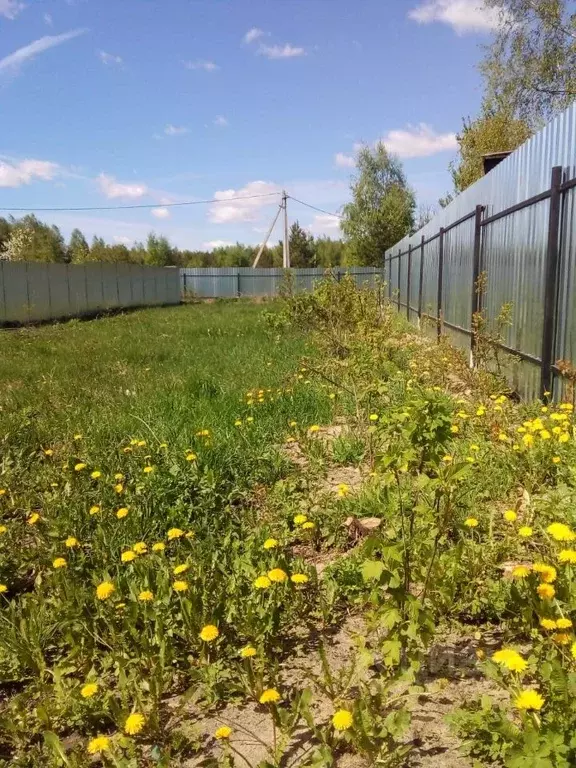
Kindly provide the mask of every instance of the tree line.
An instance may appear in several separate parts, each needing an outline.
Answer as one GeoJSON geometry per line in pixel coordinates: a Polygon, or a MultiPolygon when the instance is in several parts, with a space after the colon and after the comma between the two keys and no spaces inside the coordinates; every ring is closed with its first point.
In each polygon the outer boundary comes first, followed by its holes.
{"type": "MultiPolygon", "coordinates": [[[[33,215],[27,215],[19,219],[0,218],[0,258],[12,261],[32,261],[80,264],[94,262],[116,262],[155,266],[206,267],[251,266],[260,247],[238,243],[219,247],[209,250],[180,249],[171,244],[167,237],[150,232],[145,243],[138,242],[129,247],[124,244],[108,244],[100,237],[95,236],[90,244],[79,229],[74,229],[67,243],[58,227],[42,222],[33,215]]],[[[343,241],[326,237],[316,237],[304,230],[296,220],[290,228],[291,264],[295,267],[324,267],[337,266],[346,263],[346,248],[343,241]]],[[[282,267],[282,242],[264,249],[259,261],[261,267],[282,267]]]]}

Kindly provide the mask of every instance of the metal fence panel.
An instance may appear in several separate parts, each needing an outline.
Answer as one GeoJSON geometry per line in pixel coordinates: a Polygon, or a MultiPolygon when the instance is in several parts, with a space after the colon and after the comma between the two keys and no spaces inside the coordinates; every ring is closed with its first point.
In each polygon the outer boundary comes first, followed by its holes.
{"type": "Polygon", "coordinates": [[[4,292],[5,322],[11,322],[24,323],[29,322],[30,318],[29,313],[27,267],[26,262],[14,263],[4,262],[2,266],[3,270],[4,284],[4,292]]]}
{"type": "Polygon", "coordinates": [[[48,264],[43,263],[27,262],[26,267],[28,290],[28,306],[29,320],[33,322],[38,321],[51,316],[50,305],[50,297],[48,271],[48,264]]]}
{"type": "MultiPolygon", "coordinates": [[[[69,268],[67,264],[49,264],[47,272],[49,293],[49,317],[56,318],[66,317],[70,311],[70,299],[68,274],[69,268]]],[[[45,315],[43,317],[39,319],[45,319],[45,315]]]]}
{"type": "Polygon", "coordinates": [[[88,311],[87,290],[87,276],[85,268],[79,265],[69,265],[67,274],[69,299],[70,304],[69,309],[69,314],[73,316],[81,316],[88,311]]]}

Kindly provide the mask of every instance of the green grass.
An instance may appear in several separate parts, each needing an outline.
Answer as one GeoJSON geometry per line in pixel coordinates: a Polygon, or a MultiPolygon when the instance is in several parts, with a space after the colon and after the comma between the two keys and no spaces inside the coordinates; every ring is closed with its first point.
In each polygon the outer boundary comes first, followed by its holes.
{"type": "MultiPolygon", "coordinates": [[[[133,434],[186,448],[198,430],[206,428],[226,439],[235,434],[234,421],[249,414],[246,405],[240,402],[245,392],[253,388],[276,389],[284,386],[289,374],[294,375],[300,356],[310,352],[302,336],[272,337],[261,320],[263,307],[245,303],[217,303],[146,310],[87,322],[74,321],[59,325],[3,332],[0,336],[0,433],[10,435],[8,442],[32,449],[64,440],[76,432],[89,435],[92,448],[103,447],[133,434]]],[[[262,437],[277,439],[290,419],[314,421],[327,416],[326,404],[301,389],[294,397],[259,407],[255,428],[262,437]]]]}

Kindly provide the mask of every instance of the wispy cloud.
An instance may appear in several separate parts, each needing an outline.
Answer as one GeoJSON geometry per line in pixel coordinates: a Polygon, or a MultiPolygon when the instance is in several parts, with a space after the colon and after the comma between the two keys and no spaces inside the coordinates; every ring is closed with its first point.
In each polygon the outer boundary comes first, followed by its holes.
{"type": "Polygon", "coordinates": [[[171,124],[167,124],[164,130],[165,135],[170,136],[176,136],[183,135],[189,132],[189,128],[182,126],[176,126],[171,124]]]}
{"type": "Polygon", "coordinates": [[[110,53],[102,50],[98,50],[98,55],[103,64],[108,65],[122,65],[123,61],[122,57],[110,53]]]}
{"type": "Polygon", "coordinates": [[[87,29],[78,29],[55,36],[45,36],[19,49],[0,60],[0,72],[15,71],[26,62],[32,60],[38,55],[54,47],[58,46],[87,32],[87,29]]]}
{"type": "Polygon", "coordinates": [[[119,182],[112,176],[102,173],[98,176],[98,182],[100,189],[107,198],[112,199],[120,198],[131,199],[138,199],[150,193],[146,184],[140,183],[123,183],[119,182]]]}
{"type": "Polygon", "coordinates": [[[335,155],[334,161],[336,166],[340,168],[353,168],[355,165],[355,160],[353,156],[340,152],[335,155]]]}
{"type": "Polygon", "coordinates": [[[409,18],[421,24],[428,24],[438,22],[449,25],[459,34],[478,32],[489,32],[497,28],[502,20],[502,13],[498,9],[485,7],[483,0],[425,0],[408,12],[409,18]]]}
{"type": "Polygon", "coordinates": [[[240,189],[231,189],[214,192],[214,200],[223,201],[209,207],[209,220],[213,223],[235,223],[256,220],[262,208],[274,202],[274,197],[250,197],[256,195],[266,195],[270,193],[280,193],[281,189],[277,184],[258,180],[250,182],[240,189]],[[248,199],[231,199],[233,198],[250,198],[248,199]]]}
{"type": "Polygon", "coordinates": [[[164,207],[157,208],[151,209],[151,215],[158,219],[166,219],[170,218],[170,212],[168,208],[164,207]]]}
{"type": "Polygon", "coordinates": [[[458,148],[456,133],[438,133],[430,126],[425,123],[421,123],[416,126],[409,125],[404,129],[390,130],[381,140],[389,151],[403,158],[409,158],[431,156],[442,152],[453,151],[458,148]]]}
{"type": "Polygon", "coordinates": [[[258,53],[265,56],[270,59],[281,59],[298,57],[306,55],[306,50],[302,47],[297,47],[287,43],[283,45],[273,45],[269,46],[264,44],[261,44],[258,49],[258,53]]]}
{"type": "Polygon", "coordinates": [[[53,19],[50,13],[44,13],[43,15],[43,19],[47,26],[53,26],[53,19]]]}
{"type": "Polygon", "coordinates": [[[0,15],[11,20],[15,19],[18,14],[25,8],[25,4],[16,0],[0,0],[0,15]]]}
{"type": "Polygon", "coordinates": [[[231,241],[219,240],[213,240],[202,243],[202,248],[206,250],[214,250],[214,249],[227,247],[235,245],[235,243],[231,241]]]}
{"type": "Polygon", "coordinates": [[[323,235],[321,234],[333,235],[338,234],[340,230],[340,221],[339,217],[329,214],[316,214],[308,229],[314,234],[323,235]]]}
{"type": "Polygon", "coordinates": [[[252,27],[243,37],[243,42],[246,44],[250,44],[262,37],[266,33],[261,29],[256,27],[252,27]]]}
{"type": "Polygon", "coordinates": [[[14,188],[29,184],[36,180],[45,181],[49,181],[55,178],[61,172],[61,167],[56,163],[41,160],[31,159],[25,159],[20,161],[16,161],[5,159],[0,159],[0,187],[9,187],[14,188]]]}
{"type": "Polygon", "coordinates": [[[201,59],[194,61],[188,61],[184,62],[185,68],[192,70],[202,70],[208,72],[213,72],[219,69],[219,67],[214,61],[201,59]]]}
{"type": "Polygon", "coordinates": [[[229,125],[229,121],[223,116],[222,115],[218,115],[215,119],[214,121],[214,125],[218,127],[226,127],[229,125]]]}

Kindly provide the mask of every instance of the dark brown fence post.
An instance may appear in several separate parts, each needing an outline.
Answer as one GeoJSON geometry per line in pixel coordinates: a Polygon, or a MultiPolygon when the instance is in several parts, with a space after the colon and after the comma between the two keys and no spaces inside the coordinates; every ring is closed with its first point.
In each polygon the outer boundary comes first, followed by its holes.
{"type": "Polygon", "coordinates": [[[548,232],[544,294],[543,334],[542,338],[540,395],[544,398],[544,392],[551,392],[553,381],[552,366],[554,362],[554,350],[558,286],[561,197],[561,189],[563,170],[562,166],[556,166],[552,169],[548,232]]]}
{"type": "Polygon", "coordinates": [[[439,235],[439,253],[438,276],[437,301],[437,333],[439,339],[442,332],[442,319],[443,277],[444,255],[444,228],[440,228],[439,235]]]}
{"type": "Polygon", "coordinates": [[[418,305],[418,315],[419,321],[421,324],[422,312],[423,286],[424,262],[424,254],[425,236],[422,234],[421,243],[420,267],[419,274],[419,282],[418,305]]]}
{"type": "Polygon", "coordinates": [[[411,280],[411,273],[412,251],[412,247],[413,246],[409,245],[408,254],[407,291],[407,316],[408,322],[410,319],[410,302],[411,280]]]}
{"type": "Polygon", "coordinates": [[[478,290],[478,281],[481,270],[481,259],[482,215],[485,207],[481,205],[477,205],[475,210],[474,227],[473,261],[472,268],[472,291],[471,314],[471,363],[473,364],[475,344],[474,325],[474,316],[482,310],[481,301],[481,295],[478,290]]]}
{"type": "Polygon", "coordinates": [[[392,274],[391,276],[392,268],[392,257],[391,255],[388,261],[388,297],[391,302],[392,294],[392,274]]]}
{"type": "Polygon", "coordinates": [[[401,307],[401,252],[399,248],[398,253],[398,269],[397,267],[398,275],[398,295],[397,299],[398,311],[400,311],[401,307]]]}

